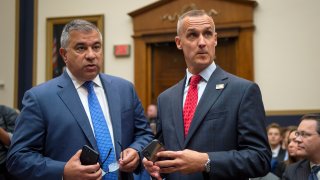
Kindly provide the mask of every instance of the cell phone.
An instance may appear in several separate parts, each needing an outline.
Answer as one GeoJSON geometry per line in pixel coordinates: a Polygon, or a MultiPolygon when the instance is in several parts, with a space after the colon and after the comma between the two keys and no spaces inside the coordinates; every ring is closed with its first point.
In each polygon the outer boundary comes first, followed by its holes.
{"type": "Polygon", "coordinates": [[[92,165],[97,163],[99,158],[99,153],[87,145],[85,145],[82,147],[82,151],[80,156],[80,160],[82,165],[92,165]]]}
{"type": "Polygon", "coordinates": [[[163,147],[162,143],[159,140],[155,139],[149,143],[142,151],[143,156],[150,161],[154,162],[157,161],[156,153],[160,151],[163,147]]]}

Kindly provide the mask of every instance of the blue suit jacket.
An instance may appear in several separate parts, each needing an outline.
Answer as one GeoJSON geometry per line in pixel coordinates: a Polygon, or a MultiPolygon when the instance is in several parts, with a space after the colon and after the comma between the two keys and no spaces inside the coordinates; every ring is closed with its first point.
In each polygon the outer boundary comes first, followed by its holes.
{"type": "MultiPolygon", "coordinates": [[[[31,89],[26,92],[22,102],[24,106],[20,115],[17,120],[16,127],[7,159],[7,167],[10,173],[20,179],[48,179],[56,180],[62,178],[65,163],[80,149],[86,144],[97,150],[97,144],[86,113],[74,85],[66,72],[59,77],[31,89]]],[[[113,128],[114,138],[114,142],[120,141],[124,149],[130,147],[139,151],[153,139],[152,132],[144,115],[143,109],[132,84],[123,79],[103,74],[99,74],[106,94],[110,114],[113,128]]],[[[118,144],[115,143],[116,155],[118,159],[121,150],[118,144]]],[[[122,178],[129,174],[121,173],[122,178]]]]}
{"type": "Polygon", "coordinates": [[[266,134],[265,122],[265,113],[259,88],[257,85],[249,81],[239,78],[224,71],[218,66],[209,79],[209,80],[202,96],[197,106],[187,137],[184,139],[183,110],[183,95],[185,79],[181,81],[161,94],[158,99],[158,112],[159,116],[158,135],[164,143],[165,149],[177,151],[185,149],[189,149],[201,152],[207,152],[211,160],[211,173],[196,173],[185,175],[178,173],[173,173],[168,175],[168,179],[192,179],[196,180],[205,179],[235,179],[239,180],[251,177],[257,177],[264,176],[270,170],[270,165],[271,153],[266,134]],[[215,86],[220,84],[224,84],[224,88],[220,89],[215,86]]]}

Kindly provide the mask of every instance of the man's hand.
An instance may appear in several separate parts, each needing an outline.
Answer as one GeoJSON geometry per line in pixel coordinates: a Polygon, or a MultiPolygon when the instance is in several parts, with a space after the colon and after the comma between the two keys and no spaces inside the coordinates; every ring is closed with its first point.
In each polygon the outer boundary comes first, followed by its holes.
{"type": "Polygon", "coordinates": [[[81,165],[80,158],[81,150],[79,150],[66,164],[64,168],[63,177],[64,180],[76,180],[80,179],[87,180],[98,180],[102,179],[102,171],[100,168],[100,167],[99,163],[98,163],[94,165],[81,165]]]}
{"type": "Polygon", "coordinates": [[[155,165],[154,164],[153,162],[148,160],[145,158],[144,157],[143,161],[142,161],[145,168],[149,173],[150,175],[158,180],[162,180],[162,179],[159,172],[160,172],[160,167],[155,165]]]}
{"type": "Polygon", "coordinates": [[[121,152],[121,153],[119,161],[120,169],[121,171],[126,172],[132,172],[136,169],[139,164],[140,159],[139,156],[138,152],[134,149],[132,148],[128,148],[121,152]]]}
{"type": "Polygon", "coordinates": [[[1,126],[0,129],[0,141],[1,141],[3,145],[8,146],[10,146],[11,141],[9,136],[8,132],[6,132],[1,126]]]}
{"type": "Polygon", "coordinates": [[[170,159],[168,160],[164,160],[156,161],[155,164],[156,166],[160,167],[160,173],[167,173],[180,172],[186,174],[198,172],[201,172],[205,170],[205,166],[204,166],[208,159],[208,154],[206,153],[202,153],[187,149],[186,149],[182,151],[162,151],[157,153],[157,157],[159,158],[170,159]]]}

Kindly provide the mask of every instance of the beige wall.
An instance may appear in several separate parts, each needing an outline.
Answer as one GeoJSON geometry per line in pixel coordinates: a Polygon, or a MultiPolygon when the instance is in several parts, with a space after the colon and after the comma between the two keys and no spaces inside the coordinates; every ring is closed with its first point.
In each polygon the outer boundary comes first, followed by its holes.
{"type": "MultiPolygon", "coordinates": [[[[317,18],[317,7],[320,7],[320,0],[308,0],[308,2],[300,0],[257,0],[258,4],[255,11],[255,21],[256,29],[254,35],[254,55],[255,81],[260,85],[262,92],[266,110],[271,111],[278,110],[307,110],[316,109],[320,110],[320,81],[316,79],[320,76],[318,70],[320,66],[320,61],[318,57],[319,47],[316,43],[320,42],[320,24],[317,18]]],[[[127,13],[142,7],[156,1],[154,0],[142,0],[134,1],[120,0],[116,1],[96,0],[91,1],[81,0],[49,0],[41,0],[38,5],[39,7],[38,15],[37,84],[41,83],[45,81],[45,48],[46,18],[53,17],[104,14],[105,18],[104,22],[105,28],[105,72],[111,74],[133,81],[133,53],[131,50],[131,56],[127,58],[115,58],[113,55],[113,45],[118,44],[129,44],[133,45],[132,34],[132,23],[130,18],[127,13]]],[[[13,85],[14,33],[9,33],[9,36],[1,33],[0,83],[5,80],[5,88],[0,88],[0,103],[9,105],[13,104],[13,85]]],[[[11,0],[0,0],[1,10],[0,23],[6,25],[2,25],[2,30],[6,32],[14,32],[14,2],[11,0]]]]}
{"type": "Polygon", "coordinates": [[[256,29],[254,38],[255,80],[261,87],[266,110],[285,110],[318,109],[320,113],[320,82],[319,77],[320,57],[319,59],[320,48],[319,44],[320,40],[320,22],[318,18],[319,14],[320,0],[310,0],[306,1],[300,0],[259,0],[255,13],[255,21],[256,29]]]}
{"type": "Polygon", "coordinates": [[[0,39],[0,104],[4,104],[9,106],[13,106],[14,92],[14,79],[15,45],[15,0],[0,0],[0,24],[1,28],[0,39]]]}

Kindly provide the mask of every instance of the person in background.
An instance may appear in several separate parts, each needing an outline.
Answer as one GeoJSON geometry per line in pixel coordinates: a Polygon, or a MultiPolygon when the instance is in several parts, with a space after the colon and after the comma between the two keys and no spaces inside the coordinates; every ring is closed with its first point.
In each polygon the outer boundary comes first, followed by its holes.
{"type": "Polygon", "coordinates": [[[276,123],[271,123],[271,124],[267,126],[267,133],[270,147],[271,147],[272,154],[271,167],[271,172],[273,172],[273,174],[278,163],[284,161],[286,150],[282,149],[281,146],[282,142],[281,129],[280,125],[276,123]]]}
{"type": "Polygon", "coordinates": [[[284,180],[319,180],[320,178],[320,138],[320,114],[307,114],[302,116],[301,121],[295,134],[296,135],[295,140],[298,145],[298,153],[305,152],[305,159],[289,165],[286,168],[282,178],[284,180]]]}
{"type": "Polygon", "coordinates": [[[154,104],[150,104],[147,108],[147,112],[146,117],[148,118],[150,125],[151,128],[154,134],[156,134],[157,117],[157,106],[154,104]]]}
{"type": "MultiPolygon", "coordinates": [[[[292,125],[290,126],[280,128],[282,129],[281,135],[282,137],[282,146],[281,144],[282,149],[285,149],[286,150],[288,146],[289,142],[288,144],[289,137],[288,139],[289,136],[289,133],[293,131],[291,130],[296,130],[297,128],[297,126],[292,125]]],[[[285,161],[287,159],[286,157],[285,161]]]]}
{"type": "Polygon", "coordinates": [[[257,84],[240,78],[228,73],[215,64],[215,48],[217,44],[217,36],[213,19],[203,10],[191,10],[179,17],[177,25],[177,34],[175,41],[178,49],[183,51],[184,56],[187,67],[185,78],[172,87],[164,91],[158,98],[158,116],[157,135],[165,150],[157,153],[158,160],[154,163],[144,158],[143,162],[145,167],[152,176],[158,179],[166,178],[172,180],[231,179],[243,180],[252,177],[263,176],[269,172],[271,153],[267,138],[265,126],[265,113],[259,88],[257,84]]]}
{"type": "Polygon", "coordinates": [[[281,144],[282,150],[283,148],[286,152],[285,155],[284,160],[288,160],[288,152],[287,148],[289,143],[288,142],[289,138],[287,137],[289,137],[289,133],[293,130],[296,130],[297,126],[292,125],[292,126],[283,127],[282,130],[281,134],[282,138],[282,146],[281,144]]]}
{"type": "Polygon", "coordinates": [[[288,141],[287,139],[288,144],[287,148],[286,148],[288,152],[288,159],[279,163],[276,167],[274,173],[276,175],[281,178],[283,173],[284,173],[286,167],[289,165],[299,161],[300,160],[304,159],[305,153],[305,151],[299,151],[298,149],[298,145],[295,139],[296,139],[296,135],[295,134],[297,130],[297,127],[293,126],[290,127],[291,130],[288,134],[288,141]]]}
{"type": "Polygon", "coordinates": [[[8,173],[6,166],[6,158],[8,150],[8,148],[11,143],[12,134],[14,130],[16,118],[17,118],[19,112],[15,109],[4,105],[0,105],[0,180],[10,179],[10,175],[8,173]]]}
{"type": "Polygon", "coordinates": [[[16,179],[31,180],[60,180],[79,179],[83,180],[90,179],[133,179],[132,172],[140,172],[140,160],[139,152],[154,138],[146,118],[142,106],[132,83],[121,78],[100,73],[103,66],[103,38],[98,28],[88,21],[77,19],[66,24],[62,32],[60,53],[67,67],[61,76],[32,88],[25,93],[23,100],[23,108],[17,119],[16,126],[7,158],[7,169],[16,179]],[[100,153],[99,163],[91,165],[83,165],[80,161],[81,149],[85,144],[100,153]],[[102,171],[107,172],[104,176],[102,171]]]}

